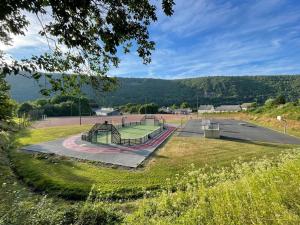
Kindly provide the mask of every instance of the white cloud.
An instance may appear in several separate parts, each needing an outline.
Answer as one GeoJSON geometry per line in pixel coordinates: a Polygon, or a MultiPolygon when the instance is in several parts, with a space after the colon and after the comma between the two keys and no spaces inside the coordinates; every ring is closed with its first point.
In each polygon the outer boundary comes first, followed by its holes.
{"type": "MultiPolygon", "coordinates": [[[[2,43],[0,43],[0,49],[8,53],[14,53],[21,49],[22,48],[29,48],[40,49],[46,50],[44,49],[48,48],[48,44],[46,38],[38,34],[38,32],[43,29],[42,28],[41,24],[38,19],[36,15],[31,13],[24,13],[30,23],[25,32],[25,35],[13,35],[11,45],[5,45],[2,43]]],[[[49,16],[43,15],[39,15],[40,18],[43,24],[45,24],[51,21],[51,17],[48,15],[49,16]]],[[[32,52],[31,56],[33,53],[33,49],[31,49],[32,52]]]]}

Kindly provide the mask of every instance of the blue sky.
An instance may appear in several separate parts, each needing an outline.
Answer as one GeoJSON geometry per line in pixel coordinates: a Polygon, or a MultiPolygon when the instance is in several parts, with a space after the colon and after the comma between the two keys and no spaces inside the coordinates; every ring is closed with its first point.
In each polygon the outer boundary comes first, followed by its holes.
{"type": "MultiPolygon", "coordinates": [[[[152,56],[152,64],[143,66],[142,60],[138,58],[134,52],[126,55],[121,55],[121,63],[119,68],[111,70],[110,74],[117,76],[130,77],[141,77],[164,78],[169,79],[190,77],[224,75],[258,75],[281,74],[300,74],[300,0],[295,0],[175,0],[176,4],[173,17],[165,17],[159,10],[159,21],[150,27],[151,38],[157,43],[156,49],[152,56]]],[[[47,48],[45,41],[36,34],[37,28],[33,24],[26,37],[15,37],[15,44],[5,49],[10,54],[19,58],[41,52],[47,48]]]]}

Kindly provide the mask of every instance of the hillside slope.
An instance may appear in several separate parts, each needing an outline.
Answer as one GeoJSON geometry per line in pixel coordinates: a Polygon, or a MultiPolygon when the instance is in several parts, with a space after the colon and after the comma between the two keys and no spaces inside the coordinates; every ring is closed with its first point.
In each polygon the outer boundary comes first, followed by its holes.
{"type": "MultiPolygon", "coordinates": [[[[120,86],[117,90],[104,96],[96,94],[91,88],[87,87],[85,91],[90,97],[94,98],[102,105],[113,106],[125,104],[130,102],[135,103],[154,102],[160,105],[180,104],[181,102],[186,101],[195,106],[198,95],[199,104],[206,104],[210,103],[217,104],[236,104],[244,102],[253,101],[262,102],[268,98],[282,94],[286,96],[288,100],[294,100],[300,97],[300,75],[287,75],[283,76],[262,76],[208,77],[191,78],[175,80],[154,79],[144,78],[119,78],[120,86]]],[[[12,76],[7,79],[11,86],[11,96],[18,101],[32,100],[41,96],[38,91],[38,85],[31,80],[18,76],[12,76]]]]}

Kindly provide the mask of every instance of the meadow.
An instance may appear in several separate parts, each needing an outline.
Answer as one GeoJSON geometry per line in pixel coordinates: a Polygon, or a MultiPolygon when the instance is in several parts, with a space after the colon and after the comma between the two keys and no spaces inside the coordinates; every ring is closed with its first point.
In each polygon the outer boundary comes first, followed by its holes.
{"type": "MultiPolygon", "coordinates": [[[[218,168],[225,166],[229,166],[231,162],[238,159],[248,161],[264,157],[272,157],[277,155],[294,147],[291,145],[287,145],[253,142],[245,142],[222,140],[216,140],[200,138],[191,138],[177,137],[175,133],[165,145],[161,146],[149,160],[141,167],[136,170],[122,169],[112,166],[106,166],[99,163],[88,162],[51,155],[39,154],[31,154],[15,149],[10,152],[10,158],[12,161],[16,172],[23,181],[37,191],[45,191],[52,195],[61,196],[67,199],[85,199],[89,192],[92,185],[95,185],[101,194],[103,199],[135,199],[141,197],[150,190],[159,190],[165,187],[167,179],[176,175],[181,175],[190,170],[192,165],[197,168],[207,165],[218,168]]],[[[16,136],[16,144],[18,148],[22,146],[52,140],[81,132],[89,128],[89,125],[77,126],[56,127],[24,130],[16,136]]]]}
{"type": "MultiPolygon", "coordinates": [[[[299,224],[300,174],[299,146],[252,142],[244,142],[178,137],[174,134],[142,167],[136,170],[129,170],[105,166],[98,163],[94,163],[50,155],[25,153],[17,149],[22,146],[60,138],[85,131],[90,128],[90,124],[81,126],[65,126],[23,130],[14,137],[14,144],[7,144],[7,151],[0,151],[0,161],[1,172],[0,181],[2,185],[0,193],[0,224],[127,224],[199,224],[199,220],[204,224],[299,224]],[[67,201],[63,199],[81,199],[86,201],[67,201]]],[[[238,117],[260,124],[264,123],[273,129],[281,129],[272,118],[262,117],[256,117],[246,114],[217,115],[219,116],[238,117]]],[[[293,121],[293,128],[297,127],[299,122],[293,121]]]]}

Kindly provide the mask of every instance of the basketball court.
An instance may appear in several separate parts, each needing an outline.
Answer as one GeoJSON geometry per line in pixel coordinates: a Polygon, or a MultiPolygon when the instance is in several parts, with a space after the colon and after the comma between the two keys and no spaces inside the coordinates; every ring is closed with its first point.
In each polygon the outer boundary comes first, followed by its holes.
{"type": "MultiPolygon", "coordinates": [[[[221,119],[212,119],[211,122],[213,124],[218,124],[220,131],[220,138],[223,139],[242,141],[254,141],[274,143],[287,144],[291,144],[300,145],[300,139],[295,137],[272,130],[264,127],[258,126],[248,122],[243,121],[226,119],[227,120],[221,119]]],[[[202,120],[189,120],[186,124],[178,134],[178,136],[185,137],[204,137],[204,132],[202,128],[203,125],[202,120]]]]}

